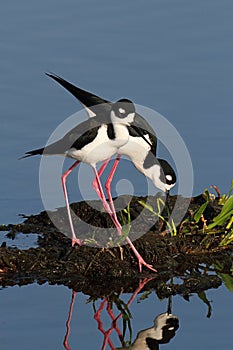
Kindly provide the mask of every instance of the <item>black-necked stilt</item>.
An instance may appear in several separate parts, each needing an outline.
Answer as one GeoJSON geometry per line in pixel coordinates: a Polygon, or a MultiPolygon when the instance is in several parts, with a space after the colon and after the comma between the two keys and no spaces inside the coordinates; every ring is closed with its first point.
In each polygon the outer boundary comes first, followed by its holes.
{"type": "MultiPolygon", "coordinates": [[[[76,243],[81,245],[81,241],[77,239],[75,233],[71,216],[66,185],[66,181],[67,177],[72,171],[81,161],[89,164],[93,167],[95,175],[93,186],[103,205],[106,210],[110,215],[117,229],[118,234],[122,235],[121,226],[115,212],[114,206],[110,209],[105,197],[100,180],[101,172],[97,172],[96,167],[97,163],[108,159],[116,153],[121,146],[128,142],[129,136],[129,132],[128,127],[133,123],[135,116],[135,108],[133,103],[126,99],[122,99],[111,105],[110,111],[104,112],[80,124],[67,133],[63,138],[45,147],[27,152],[24,157],[36,155],[61,155],[75,159],[76,161],[62,176],[62,183],[72,235],[72,244],[76,243]]],[[[147,264],[138,252],[128,237],[126,239],[138,260],[140,272],[143,265],[153,271],[157,272],[151,265],[147,264]]],[[[133,130],[137,131],[137,127],[132,125],[133,130]]]]}
{"type": "MultiPolygon", "coordinates": [[[[128,127],[129,133],[129,141],[118,149],[118,155],[113,166],[112,171],[106,183],[106,189],[111,202],[110,184],[122,154],[129,157],[137,169],[151,180],[156,187],[164,192],[168,192],[176,183],[176,175],[170,164],[165,159],[156,158],[157,139],[154,130],[146,120],[136,112],[133,123],[128,127]],[[131,126],[135,124],[137,131],[131,126]]],[[[56,81],[77,98],[84,107],[90,118],[91,118],[99,114],[99,111],[103,110],[106,115],[111,109],[113,103],[78,87],[70,83],[57,75],[50,73],[45,73],[50,77],[56,81]]],[[[108,163],[109,159],[108,158],[102,166],[100,170],[101,175],[108,163]]]]}

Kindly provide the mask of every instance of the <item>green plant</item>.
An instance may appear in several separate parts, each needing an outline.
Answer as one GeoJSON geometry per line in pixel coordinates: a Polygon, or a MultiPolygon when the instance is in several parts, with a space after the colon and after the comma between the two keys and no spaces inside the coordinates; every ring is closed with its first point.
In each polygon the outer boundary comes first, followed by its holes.
{"type": "Polygon", "coordinates": [[[230,292],[233,292],[233,266],[231,267],[230,272],[231,273],[224,273],[220,271],[223,269],[223,265],[220,261],[216,261],[214,265],[213,263],[214,268],[217,270],[217,274],[220,276],[226,287],[230,292]]]}
{"type": "Polygon", "coordinates": [[[207,188],[203,194],[206,199],[206,202],[204,203],[195,211],[193,215],[193,219],[196,224],[199,223],[200,220],[203,215],[204,212],[206,208],[211,201],[211,195],[207,188]]]}
{"type": "Polygon", "coordinates": [[[227,198],[223,206],[221,211],[217,216],[213,218],[213,223],[209,224],[207,227],[207,229],[211,229],[215,227],[216,226],[221,226],[225,225],[228,220],[230,220],[227,225],[226,228],[229,229],[232,224],[233,206],[233,195],[231,195],[231,196],[227,198]]]}
{"type": "MultiPolygon", "coordinates": [[[[206,220],[204,218],[204,213],[208,205],[212,200],[212,196],[210,192],[206,189],[203,194],[207,201],[201,205],[192,215],[192,220],[194,224],[198,224],[202,218],[204,223],[203,230],[207,235],[219,233],[215,230],[216,226],[221,228],[220,232],[225,233],[224,237],[219,244],[219,246],[225,246],[230,244],[233,240],[233,230],[229,231],[231,229],[233,222],[233,193],[232,195],[233,187],[233,180],[232,180],[230,189],[227,194],[221,195],[218,201],[218,205],[222,206],[220,213],[213,218],[213,222],[208,225],[205,224],[206,220]]],[[[188,217],[185,221],[186,223],[189,222],[188,217]]]]}
{"type": "Polygon", "coordinates": [[[127,207],[120,211],[120,214],[122,226],[122,235],[118,237],[118,238],[111,242],[111,245],[114,246],[119,245],[123,242],[125,241],[125,240],[128,236],[131,229],[131,222],[130,207],[130,203],[128,203],[127,207]],[[123,213],[126,213],[127,215],[127,220],[125,217],[123,213]]]}
{"type": "Polygon", "coordinates": [[[161,213],[162,213],[164,207],[167,211],[168,215],[170,214],[169,211],[168,207],[167,207],[165,202],[160,198],[157,198],[157,204],[158,212],[154,211],[153,207],[143,201],[139,200],[138,203],[148,210],[154,215],[156,216],[160,219],[166,224],[167,228],[170,233],[171,236],[175,236],[177,235],[177,231],[176,226],[173,219],[171,218],[168,220],[164,218],[161,213]]]}
{"type": "Polygon", "coordinates": [[[232,180],[230,189],[227,194],[222,195],[219,200],[219,205],[222,205],[222,208],[219,214],[213,218],[213,222],[209,224],[206,228],[206,233],[209,234],[214,234],[217,232],[213,229],[217,226],[222,227],[220,228],[224,229],[225,234],[223,238],[219,244],[219,246],[226,246],[233,242],[233,229],[231,229],[233,222],[233,193],[232,195],[233,187],[233,180],[232,180]]]}
{"type": "Polygon", "coordinates": [[[219,200],[219,204],[222,205],[224,205],[228,198],[229,199],[231,197],[233,190],[233,178],[231,181],[231,186],[227,194],[222,195],[219,200]]]}
{"type": "MultiPolygon", "coordinates": [[[[170,234],[171,236],[175,236],[179,233],[186,234],[192,234],[192,232],[201,233],[208,235],[220,233],[224,235],[218,246],[226,246],[233,242],[233,229],[231,229],[233,225],[233,180],[232,180],[230,189],[227,194],[222,195],[218,200],[218,205],[222,207],[220,213],[213,218],[212,222],[207,225],[204,215],[206,209],[209,204],[215,203],[215,196],[206,189],[203,194],[205,198],[205,202],[193,212],[191,212],[190,216],[185,219],[180,226],[179,231],[176,227],[174,220],[170,216],[170,212],[168,207],[162,198],[157,198],[157,211],[149,204],[141,200],[137,201],[141,205],[155,216],[159,218],[166,225],[166,229],[170,234]],[[199,224],[201,220],[203,224],[203,227],[200,231],[199,224]],[[164,212],[167,214],[165,218],[164,212]],[[219,229],[215,229],[217,225],[219,229]]],[[[122,236],[110,243],[114,245],[121,244],[129,234],[131,227],[130,204],[128,204],[127,208],[123,209],[120,213],[122,225],[122,236]]]]}
{"type": "Polygon", "coordinates": [[[202,292],[200,292],[197,294],[200,299],[206,304],[208,309],[206,317],[209,318],[211,317],[212,310],[211,303],[207,298],[206,294],[203,290],[202,292]]]}

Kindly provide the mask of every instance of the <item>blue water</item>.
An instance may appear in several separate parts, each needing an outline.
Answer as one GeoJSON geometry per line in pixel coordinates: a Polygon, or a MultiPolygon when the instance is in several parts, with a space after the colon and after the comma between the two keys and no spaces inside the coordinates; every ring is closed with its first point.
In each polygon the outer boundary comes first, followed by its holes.
{"type": "MultiPolygon", "coordinates": [[[[214,0],[198,1],[176,0],[156,1],[128,0],[123,3],[108,1],[49,0],[44,2],[10,0],[1,4],[0,19],[0,87],[1,101],[0,106],[1,126],[0,130],[1,180],[0,195],[1,211],[0,223],[20,222],[19,213],[32,214],[43,210],[38,181],[39,158],[18,161],[25,151],[42,146],[56,127],[67,117],[80,109],[80,105],[60,87],[43,74],[47,71],[54,72],[84,88],[110,100],[127,97],[140,104],[156,110],[169,120],[182,136],[190,153],[194,171],[194,194],[200,194],[208,185],[216,184],[223,193],[229,188],[232,175],[233,46],[232,42],[233,32],[232,19],[233,3],[229,0],[214,0]]],[[[8,298],[7,307],[2,308],[3,298],[1,304],[1,332],[7,315],[16,316],[14,330],[18,334],[12,337],[12,320],[7,322],[3,333],[7,349],[20,348],[29,348],[29,335],[34,348],[38,338],[53,332],[53,348],[59,348],[63,332],[65,314],[70,291],[60,287],[56,288],[58,299],[50,313],[45,307],[44,315],[40,314],[40,319],[35,318],[36,311],[45,303],[52,308],[50,288],[33,286],[19,289],[9,288],[0,293],[8,298]],[[34,313],[28,313],[28,295],[32,296],[30,302],[38,306],[34,313]],[[19,308],[20,314],[16,315],[13,306],[19,308]],[[59,340],[55,332],[59,326],[59,340]],[[42,292],[44,300],[38,300],[42,292]],[[64,308],[62,316],[59,308],[64,308]],[[61,319],[61,325],[56,324],[61,319]]],[[[229,312],[230,294],[222,290],[214,292],[219,296],[219,314],[215,314],[216,322],[199,318],[187,331],[186,345],[193,349],[200,346],[199,332],[203,329],[205,340],[201,347],[206,350],[210,341],[212,349],[217,348],[229,349],[229,323],[231,319],[229,312]],[[205,331],[207,323],[209,331],[205,331]]],[[[134,193],[144,194],[144,178],[131,166],[122,164],[112,187],[128,175],[127,181],[133,178],[134,193]]],[[[190,315],[195,312],[195,306],[188,306],[182,301],[187,320],[182,325],[189,327],[190,315]]],[[[91,348],[95,342],[90,336],[89,325],[84,322],[83,326],[91,348]]],[[[126,193],[130,186],[123,182],[118,192],[126,193]]],[[[71,194],[71,200],[78,200],[78,191],[71,194]]],[[[142,328],[152,324],[153,314],[142,328]]],[[[74,175],[70,180],[70,189],[75,183],[76,179],[74,175]]],[[[166,156],[162,146],[158,150],[160,156],[166,156]]],[[[93,175],[86,168],[88,180],[93,175]]],[[[96,197],[90,188],[89,198],[96,197]]],[[[181,307],[179,302],[175,311],[179,312],[181,307]]],[[[174,341],[179,342],[179,334],[174,341]]],[[[79,344],[79,339],[73,344],[79,344]]]]}
{"type": "MultiPolygon", "coordinates": [[[[9,288],[0,291],[1,301],[1,322],[0,333],[1,349],[8,350],[17,348],[27,350],[32,349],[64,349],[63,342],[66,331],[66,327],[72,292],[66,288],[62,287],[43,285],[44,286],[33,285],[29,286],[9,288]]],[[[161,348],[182,349],[188,348],[192,350],[198,348],[207,350],[212,349],[230,349],[232,344],[232,295],[223,287],[218,290],[207,291],[206,294],[212,305],[212,316],[207,318],[207,307],[194,293],[189,302],[178,296],[172,298],[172,313],[179,318],[180,326],[170,344],[162,345],[161,348]]],[[[94,313],[92,303],[86,303],[89,297],[78,292],[74,305],[69,342],[71,349],[101,349],[104,339],[103,335],[97,328],[97,323],[94,319],[94,313]]],[[[153,292],[148,298],[138,303],[140,295],[135,299],[129,308],[132,315],[131,324],[133,332],[132,338],[135,339],[138,331],[151,327],[156,316],[167,311],[167,300],[159,300],[153,292]]],[[[111,320],[104,309],[100,316],[105,330],[111,328],[111,320]]],[[[113,342],[115,347],[120,347],[121,343],[114,330],[110,338],[113,342]]],[[[127,303],[131,295],[124,294],[119,297],[127,303]]],[[[122,318],[117,322],[122,332],[122,318]]],[[[95,304],[97,310],[100,305],[99,300],[95,304]]],[[[130,339],[127,331],[125,340],[130,339]]],[[[119,313],[114,309],[115,317],[119,313]]],[[[106,349],[110,349],[107,345],[106,349]]]]}

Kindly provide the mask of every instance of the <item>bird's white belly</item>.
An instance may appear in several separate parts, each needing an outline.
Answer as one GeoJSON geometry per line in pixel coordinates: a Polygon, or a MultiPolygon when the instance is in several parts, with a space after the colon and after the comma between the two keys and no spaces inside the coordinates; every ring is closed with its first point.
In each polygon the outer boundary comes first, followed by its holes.
{"type": "Polygon", "coordinates": [[[125,144],[128,140],[129,136],[126,128],[124,127],[125,130],[120,134],[118,134],[116,138],[112,140],[108,137],[107,133],[107,129],[106,125],[101,126],[95,139],[90,143],[89,143],[81,149],[79,150],[72,148],[67,152],[67,156],[81,161],[89,164],[94,165],[99,162],[103,161],[113,156],[117,152],[119,147],[125,144]]]}
{"type": "Polygon", "coordinates": [[[128,143],[127,143],[123,146],[119,148],[118,153],[119,154],[128,156],[130,158],[137,170],[144,174],[145,176],[151,180],[156,187],[165,191],[165,184],[161,181],[160,176],[161,173],[159,164],[153,164],[152,166],[145,168],[144,165],[145,158],[146,158],[151,149],[151,148],[142,137],[134,137],[130,136],[129,139],[128,143]]]}
{"type": "Polygon", "coordinates": [[[142,165],[144,161],[150,150],[150,147],[143,138],[139,137],[134,137],[130,136],[128,142],[124,145],[118,149],[118,154],[128,156],[135,165],[136,167],[136,164],[142,165]]]}

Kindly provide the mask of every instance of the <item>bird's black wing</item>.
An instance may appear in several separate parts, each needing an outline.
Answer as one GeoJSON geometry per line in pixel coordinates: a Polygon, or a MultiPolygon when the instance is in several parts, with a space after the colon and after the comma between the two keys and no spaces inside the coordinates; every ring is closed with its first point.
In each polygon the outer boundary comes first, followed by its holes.
{"type": "Polygon", "coordinates": [[[63,154],[71,148],[73,147],[79,150],[89,143],[93,141],[97,134],[99,128],[102,123],[96,118],[91,118],[76,126],[67,133],[59,140],[43,148],[38,149],[26,152],[26,154],[23,158],[39,154],[50,155],[59,155],[63,154]]]}

